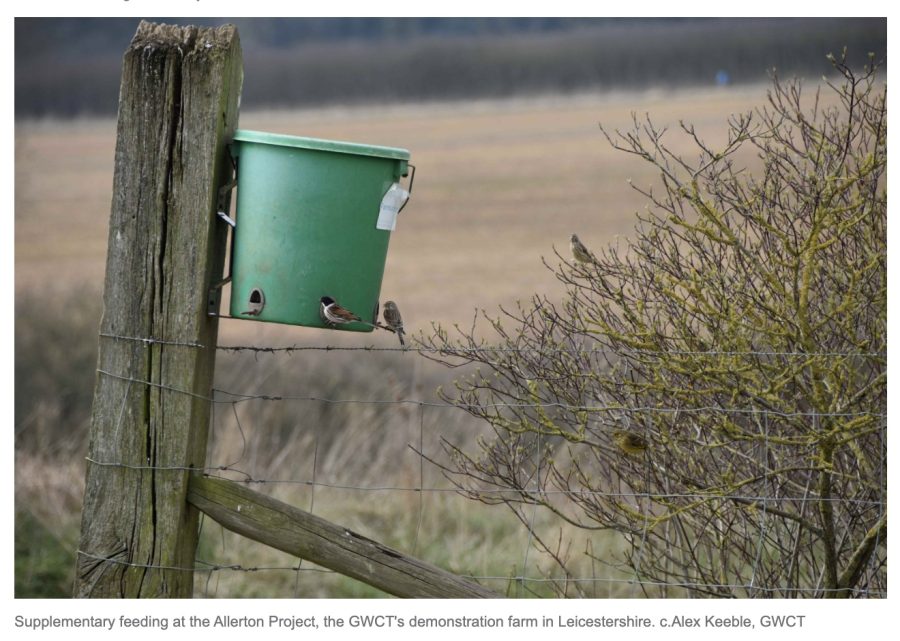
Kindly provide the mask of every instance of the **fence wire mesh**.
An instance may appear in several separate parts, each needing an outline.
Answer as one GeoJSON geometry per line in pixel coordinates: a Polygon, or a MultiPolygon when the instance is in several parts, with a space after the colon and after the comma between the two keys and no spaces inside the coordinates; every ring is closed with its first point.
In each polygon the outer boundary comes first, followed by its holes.
{"type": "MultiPolygon", "coordinates": [[[[816,515],[824,508],[840,514],[837,523],[847,528],[838,535],[850,539],[850,521],[864,517],[873,523],[886,514],[884,473],[875,487],[855,495],[823,496],[814,486],[779,480],[773,449],[792,445],[768,434],[768,420],[873,419],[875,439],[886,442],[886,412],[850,411],[783,411],[773,408],[730,406],[685,407],[539,401],[472,403],[435,395],[434,376],[424,374],[423,356],[435,356],[436,349],[325,345],[255,346],[219,345],[219,354],[237,359],[208,395],[163,385],[128,372],[97,371],[99,375],[121,382],[123,399],[145,385],[212,404],[213,414],[205,474],[251,484],[290,503],[452,571],[507,596],[700,596],[797,597],[826,596],[816,515]],[[762,425],[764,439],[742,455],[759,457],[760,480],[717,489],[696,481],[669,491],[667,477],[678,473],[652,461],[652,454],[626,459],[623,469],[654,477],[656,483],[610,480],[603,486],[558,483],[566,443],[556,435],[538,430],[519,455],[534,458],[520,464],[527,477],[503,486],[495,476],[472,473],[461,479],[452,456],[478,444],[489,453],[489,440],[497,436],[471,411],[587,413],[599,417],[643,415],[685,416],[742,415],[762,425]],[[741,523],[720,524],[731,517],[719,507],[708,510],[706,526],[722,532],[721,555],[731,543],[726,535],[741,534],[745,567],[723,569],[717,582],[679,570],[675,555],[711,555],[716,550],[691,548],[684,524],[662,518],[661,510],[687,510],[702,504],[743,506],[751,514],[741,523]],[[633,513],[633,523],[618,528],[602,520],[600,508],[587,518],[575,516],[570,506],[595,506],[609,501],[633,513]],[[788,584],[771,584],[771,555],[794,553],[783,560],[797,576],[788,584]],[[800,579],[800,558],[816,560],[818,580],[800,579]],[[657,573],[641,571],[644,563],[660,564],[660,554],[672,572],[661,582],[657,573]],[[671,538],[671,548],[650,541],[671,538]]],[[[378,593],[352,587],[330,570],[245,545],[207,518],[202,523],[203,536],[194,567],[165,567],[196,573],[196,587],[201,596],[353,596],[378,593]],[[271,591],[219,579],[224,575],[281,575],[280,581],[261,580],[271,591]],[[332,581],[329,587],[320,587],[324,576],[332,581]]],[[[865,579],[848,591],[854,597],[886,597],[886,552],[882,541],[876,541],[866,559],[865,579]]],[[[686,354],[764,358],[885,358],[882,353],[720,352],[686,354]]],[[[154,338],[100,334],[105,339],[169,348],[208,349],[204,345],[154,338]]],[[[89,465],[160,471],[197,471],[194,467],[138,465],[87,458],[89,465]]],[[[90,550],[78,550],[80,556],[138,567],[151,567],[93,555],[90,550]]],[[[585,461],[569,453],[568,465],[580,474],[585,461]]],[[[478,347],[479,353],[509,353],[511,348],[478,347]]],[[[886,447],[881,447],[881,460],[871,462],[886,470],[886,447]]],[[[709,444],[709,457],[723,444],[709,444]]]]}

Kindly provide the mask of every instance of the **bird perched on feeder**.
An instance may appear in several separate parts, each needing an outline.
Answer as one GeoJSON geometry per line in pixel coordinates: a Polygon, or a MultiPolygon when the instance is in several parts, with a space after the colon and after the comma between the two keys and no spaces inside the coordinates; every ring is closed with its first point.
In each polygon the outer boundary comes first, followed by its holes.
{"type": "Polygon", "coordinates": [[[356,322],[361,322],[360,317],[339,305],[334,299],[328,296],[323,296],[320,300],[320,315],[325,322],[331,326],[356,322]]]}
{"type": "Polygon", "coordinates": [[[626,454],[633,455],[639,455],[644,453],[648,447],[647,441],[639,435],[625,430],[616,430],[612,432],[612,439],[626,454]]]}
{"type": "Polygon", "coordinates": [[[388,327],[397,334],[401,346],[405,348],[406,346],[404,339],[404,328],[402,318],[398,308],[394,301],[386,301],[383,312],[383,318],[388,327]]]}
{"type": "Polygon", "coordinates": [[[597,260],[589,250],[584,245],[579,239],[576,234],[572,233],[570,240],[570,248],[575,259],[579,262],[596,264],[597,260]]]}

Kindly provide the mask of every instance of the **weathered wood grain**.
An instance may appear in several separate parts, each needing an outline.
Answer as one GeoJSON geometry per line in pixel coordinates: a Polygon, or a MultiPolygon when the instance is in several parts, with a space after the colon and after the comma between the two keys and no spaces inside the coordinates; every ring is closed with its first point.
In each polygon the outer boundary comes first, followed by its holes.
{"type": "Polygon", "coordinates": [[[196,474],[191,478],[187,499],[204,513],[231,531],[372,585],[392,595],[413,598],[490,598],[498,595],[475,583],[375,542],[350,530],[228,480],[205,477],[196,474]]]}
{"type": "Polygon", "coordinates": [[[192,594],[194,557],[197,539],[197,513],[186,501],[189,469],[204,466],[218,321],[206,314],[208,287],[222,276],[225,226],[214,217],[218,187],[232,177],[226,147],[236,127],[242,78],[241,50],[237,30],[231,26],[216,28],[179,27],[141,22],[123,61],[101,336],[93,409],[81,534],[74,593],[78,597],[188,597],[192,594]],[[153,343],[134,338],[167,341],[153,343]]]}

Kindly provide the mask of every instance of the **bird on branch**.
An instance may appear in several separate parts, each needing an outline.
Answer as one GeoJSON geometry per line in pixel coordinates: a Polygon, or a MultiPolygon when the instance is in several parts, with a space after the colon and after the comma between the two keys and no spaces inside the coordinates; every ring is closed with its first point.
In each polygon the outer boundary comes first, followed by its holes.
{"type": "Polygon", "coordinates": [[[573,233],[570,239],[570,247],[575,260],[582,263],[599,264],[594,256],[580,240],[577,235],[573,233]]]}
{"type": "Polygon", "coordinates": [[[624,430],[616,430],[612,432],[612,439],[626,454],[638,456],[644,453],[648,448],[648,443],[644,438],[637,434],[624,430]]]}

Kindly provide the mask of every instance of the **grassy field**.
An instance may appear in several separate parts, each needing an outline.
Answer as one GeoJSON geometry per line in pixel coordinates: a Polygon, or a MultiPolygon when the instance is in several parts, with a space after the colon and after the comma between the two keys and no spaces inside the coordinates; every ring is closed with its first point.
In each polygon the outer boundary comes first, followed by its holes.
{"type": "MultiPolygon", "coordinates": [[[[474,307],[492,307],[555,286],[538,257],[551,254],[553,245],[566,250],[569,235],[576,230],[588,245],[599,245],[633,229],[635,212],[646,204],[626,183],[649,184],[654,177],[640,160],[610,149],[597,124],[613,129],[629,127],[632,113],[651,115],[655,123],[677,128],[678,120],[690,121],[714,144],[723,138],[727,116],[764,103],[765,86],[704,91],[628,94],[414,106],[247,113],[241,116],[241,128],[409,148],[418,172],[412,200],[404,211],[392,240],[382,292],[402,302],[405,322],[414,329],[427,326],[431,320],[466,321],[474,307]]],[[[18,123],[16,133],[16,291],[86,284],[99,287],[103,274],[112,177],[115,122],[95,121],[18,123]]],[[[226,323],[225,335],[248,331],[226,323]]],[[[671,142],[678,149],[677,134],[671,142]]]]}
{"type": "MultiPolygon", "coordinates": [[[[598,128],[628,129],[633,112],[673,129],[672,148],[685,143],[676,130],[680,119],[693,123],[711,146],[723,141],[728,116],[764,104],[765,86],[690,92],[654,92],[407,106],[245,113],[240,120],[243,128],[409,148],[417,171],[412,201],[402,214],[391,244],[381,298],[398,300],[409,332],[428,331],[431,322],[468,325],[476,308],[492,309],[538,292],[558,294],[558,284],[540,262],[557,248],[565,254],[572,231],[594,248],[629,234],[645,201],[626,183],[651,184],[656,178],[640,160],[612,150],[598,128]]],[[[17,595],[67,592],[76,545],[88,417],[107,236],[115,136],[115,121],[17,122],[15,175],[17,446],[17,595]],[[61,561],[48,571],[41,550],[52,545],[61,561]]],[[[522,574],[539,579],[555,574],[550,560],[539,554],[525,529],[507,510],[473,503],[449,491],[450,484],[409,446],[438,457],[440,437],[466,443],[484,428],[451,409],[401,405],[336,405],[306,402],[259,403],[217,407],[208,462],[230,464],[266,483],[264,491],[456,572],[483,577],[490,588],[516,596],[555,594],[549,582],[520,583],[511,578],[522,574]]],[[[434,389],[456,374],[410,354],[317,352],[271,355],[223,352],[219,356],[215,386],[230,391],[349,399],[434,400],[434,389]]],[[[373,596],[375,591],[334,575],[321,573],[282,555],[240,541],[207,519],[199,557],[207,563],[273,569],[265,572],[218,571],[198,574],[196,594],[207,596],[373,596]]],[[[544,538],[567,541],[571,566],[586,581],[586,596],[628,596],[633,593],[613,567],[599,567],[585,552],[614,558],[615,536],[588,538],[539,513],[530,516],[544,538]]],[[[336,334],[269,324],[224,319],[221,325],[220,345],[394,345],[390,336],[336,334]]]]}

